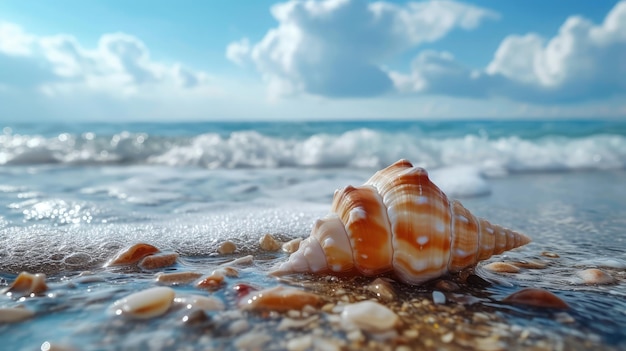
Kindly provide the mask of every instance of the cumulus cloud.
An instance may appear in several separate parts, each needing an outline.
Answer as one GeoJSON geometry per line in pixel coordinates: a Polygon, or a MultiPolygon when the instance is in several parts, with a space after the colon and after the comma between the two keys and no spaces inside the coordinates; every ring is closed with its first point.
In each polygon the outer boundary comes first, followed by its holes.
{"type": "Polygon", "coordinates": [[[406,75],[394,71],[390,75],[399,91],[471,97],[500,96],[520,101],[539,103],[568,102],[604,98],[626,93],[626,0],[618,3],[607,15],[603,23],[596,25],[581,16],[573,16],[567,19],[553,38],[546,39],[536,34],[518,35],[510,35],[503,40],[496,51],[493,59],[484,70],[472,70],[464,66],[448,53],[423,52],[414,59],[410,73],[406,75]]]}
{"type": "Polygon", "coordinates": [[[432,1],[411,3],[401,6],[385,2],[368,2],[364,0],[349,0],[299,1],[294,0],[274,5],[270,12],[278,22],[278,26],[269,30],[261,41],[253,45],[246,39],[232,43],[227,48],[226,56],[232,61],[239,64],[249,61],[253,63],[267,83],[272,97],[304,92],[311,94],[330,97],[358,97],[380,95],[393,89],[393,81],[383,67],[386,60],[408,49],[424,43],[439,40],[451,31],[458,28],[468,30],[475,28],[485,20],[499,17],[494,12],[478,7],[453,1],[432,1]]]}
{"type": "Polygon", "coordinates": [[[49,96],[90,92],[98,94],[105,94],[110,97],[128,97],[152,94],[157,90],[177,93],[209,86],[209,76],[204,72],[192,70],[177,63],[169,65],[152,60],[146,46],[138,38],[122,33],[113,33],[102,35],[95,48],[86,48],[79,43],[75,37],[68,35],[37,36],[27,33],[19,26],[9,23],[0,23],[0,66],[3,68],[0,73],[0,84],[5,90],[18,89],[31,89],[49,96]]]}

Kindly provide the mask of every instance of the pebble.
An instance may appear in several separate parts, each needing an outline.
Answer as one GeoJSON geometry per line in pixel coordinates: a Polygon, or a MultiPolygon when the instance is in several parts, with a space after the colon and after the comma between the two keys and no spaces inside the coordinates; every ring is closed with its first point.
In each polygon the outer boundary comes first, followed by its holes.
{"type": "Polygon", "coordinates": [[[175,264],[177,260],[179,255],[176,253],[164,253],[160,254],[150,255],[143,258],[139,263],[139,267],[143,269],[150,270],[171,266],[175,264]]]}
{"type": "Polygon", "coordinates": [[[135,264],[145,257],[159,252],[160,250],[154,246],[146,243],[137,243],[127,248],[123,249],[115,256],[110,261],[105,264],[105,267],[111,266],[124,265],[128,265],[135,264]]]}
{"type": "Polygon", "coordinates": [[[360,329],[368,332],[377,333],[388,331],[393,329],[399,323],[399,317],[392,311],[388,308],[374,301],[366,300],[345,306],[341,314],[342,322],[348,326],[353,325],[360,329]]]}
{"type": "Polygon", "coordinates": [[[611,284],[615,282],[615,279],[609,274],[603,271],[598,269],[592,268],[593,269],[588,269],[577,272],[577,276],[583,280],[584,284],[595,285],[611,284]]]}
{"type": "Polygon", "coordinates": [[[439,304],[439,305],[447,303],[446,302],[446,297],[442,292],[438,291],[433,291],[432,295],[433,303],[435,304],[439,304]]]}
{"type": "Polygon", "coordinates": [[[246,256],[240,257],[229,262],[222,264],[223,267],[236,265],[241,266],[246,266],[250,265],[254,262],[253,257],[252,255],[248,255],[246,256]]]}
{"type": "Polygon", "coordinates": [[[503,262],[493,262],[483,266],[484,269],[494,272],[501,273],[517,273],[521,270],[518,267],[512,264],[503,262]]]}
{"type": "Polygon", "coordinates": [[[451,343],[454,338],[454,334],[453,332],[449,332],[441,336],[441,341],[444,343],[451,343]]]}
{"type": "Polygon", "coordinates": [[[440,280],[434,285],[437,289],[449,292],[456,291],[460,289],[460,287],[457,283],[447,280],[440,280]]]}
{"type": "Polygon", "coordinates": [[[225,241],[219,246],[217,250],[219,254],[231,254],[235,252],[237,248],[236,244],[234,242],[230,241],[225,241]]]}
{"type": "Polygon", "coordinates": [[[303,239],[301,238],[296,238],[282,244],[282,250],[287,253],[292,253],[296,252],[299,248],[300,244],[301,243],[303,239]]]}
{"type": "Polygon", "coordinates": [[[111,309],[115,315],[120,315],[137,319],[147,319],[162,315],[170,308],[175,296],[174,290],[168,287],[154,287],[132,294],[113,303],[111,309]]]}
{"type": "Polygon", "coordinates": [[[271,341],[272,337],[267,333],[263,333],[256,331],[258,332],[250,332],[238,337],[234,344],[235,348],[239,350],[261,350],[265,349],[264,345],[271,341]]]}
{"type": "Polygon", "coordinates": [[[199,281],[196,285],[196,287],[203,289],[216,289],[220,287],[224,282],[224,275],[217,271],[214,271],[212,274],[206,277],[199,281]]]}
{"type": "Polygon", "coordinates": [[[374,281],[365,286],[365,289],[375,294],[378,299],[382,301],[387,302],[393,301],[397,297],[391,283],[386,280],[377,277],[374,281]]]}
{"type": "Polygon", "coordinates": [[[178,297],[174,298],[174,303],[179,304],[185,305],[186,309],[199,309],[207,311],[211,311],[224,310],[225,306],[222,301],[214,297],[203,296],[199,295],[188,295],[190,296],[178,297]]]}
{"type": "Polygon", "coordinates": [[[545,269],[547,265],[546,263],[540,261],[532,260],[522,260],[520,261],[515,261],[510,263],[514,265],[514,266],[527,269],[545,269]]]}
{"type": "Polygon", "coordinates": [[[254,292],[240,299],[239,305],[242,309],[249,310],[269,310],[285,312],[289,310],[301,310],[307,305],[316,306],[321,303],[321,299],[318,295],[294,288],[282,286],[280,286],[254,292]]]}
{"type": "Polygon", "coordinates": [[[541,253],[541,255],[550,258],[557,258],[561,257],[556,253],[547,251],[545,251],[541,253]]]}
{"type": "Polygon", "coordinates": [[[313,339],[311,335],[305,335],[303,336],[291,339],[287,342],[286,348],[290,351],[304,351],[310,349],[313,343],[313,339]]]}
{"type": "Polygon", "coordinates": [[[516,304],[520,304],[538,307],[565,309],[569,308],[569,305],[560,298],[551,292],[543,289],[533,288],[525,288],[506,297],[503,302],[516,304]]]}
{"type": "Polygon", "coordinates": [[[46,279],[46,275],[42,273],[33,274],[26,272],[21,272],[10,286],[2,291],[3,294],[17,295],[24,296],[35,295],[43,293],[47,290],[46,279]]]}
{"type": "Polygon", "coordinates": [[[228,266],[222,266],[224,267],[220,267],[213,272],[218,272],[222,274],[227,277],[237,277],[239,276],[239,272],[236,268],[228,266]]]}
{"type": "Polygon", "coordinates": [[[196,272],[176,272],[172,273],[156,273],[156,282],[163,284],[173,285],[186,284],[190,283],[195,280],[201,277],[203,274],[196,272]]]}
{"type": "Polygon", "coordinates": [[[34,312],[25,308],[21,308],[0,308],[0,323],[14,323],[19,322],[25,320],[34,316],[35,314],[34,312]]]}
{"type": "Polygon", "coordinates": [[[259,242],[260,246],[261,249],[267,251],[277,251],[281,249],[282,247],[282,243],[278,241],[270,234],[265,234],[264,236],[260,238],[259,242]]]}

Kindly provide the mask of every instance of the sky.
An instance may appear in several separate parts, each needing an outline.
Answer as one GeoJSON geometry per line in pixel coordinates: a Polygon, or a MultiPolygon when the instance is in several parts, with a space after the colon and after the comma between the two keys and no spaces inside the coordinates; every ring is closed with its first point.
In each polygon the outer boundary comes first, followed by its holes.
{"type": "Polygon", "coordinates": [[[357,0],[294,1],[236,0],[223,1],[81,0],[32,1],[0,0],[0,122],[75,122],[300,120],[409,119],[518,119],[599,118],[626,119],[626,1],[588,0],[373,1],[357,0]]]}

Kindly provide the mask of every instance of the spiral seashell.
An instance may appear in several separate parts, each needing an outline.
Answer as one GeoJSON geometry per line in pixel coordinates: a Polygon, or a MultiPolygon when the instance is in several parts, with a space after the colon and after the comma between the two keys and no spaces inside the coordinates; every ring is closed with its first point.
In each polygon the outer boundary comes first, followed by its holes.
{"type": "Polygon", "coordinates": [[[301,272],[376,275],[392,272],[401,280],[410,284],[419,284],[452,272],[460,271],[494,255],[529,243],[530,239],[524,235],[473,216],[459,201],[449,199],[429,178],[427,172],[405,160],[400,160],[390,166],[377,172],[361,187],[348,186],[335,192],[330,215],[317,221],[309,237],[301,242],[299,249],[273,273],[282,274],[301,272]]]}

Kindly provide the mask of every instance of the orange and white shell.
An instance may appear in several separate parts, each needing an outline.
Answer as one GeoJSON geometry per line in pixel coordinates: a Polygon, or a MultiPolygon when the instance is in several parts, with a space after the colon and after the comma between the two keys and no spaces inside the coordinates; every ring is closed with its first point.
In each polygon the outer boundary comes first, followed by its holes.
{"type": "Polygon", "coordinates": [[[426,171],[405,160],[399,161],[373,175],[364,185],[356,187],[348,186],[335,192],[330,215],[317,221],[309,237],[301,243],[299,249],[290,256],[287,262],[280,265],[274,273],[281,274],[301,272],[322,273],[353,273],[371,276],[392,272],[401,280],[410,284],[419,284],[452,272],[457,272],[491,256],[529,243],[530,239],[524,235],[491,223],[472,214],[458,201],[451,200],[430,180],[426,171]]]}

